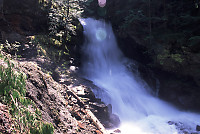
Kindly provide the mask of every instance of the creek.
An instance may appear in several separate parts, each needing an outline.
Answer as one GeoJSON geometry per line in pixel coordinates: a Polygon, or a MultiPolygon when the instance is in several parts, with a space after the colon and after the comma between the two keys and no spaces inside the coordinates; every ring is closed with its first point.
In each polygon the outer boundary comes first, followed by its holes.
{"type": "Polygon", "coordinates": [[[83,53],[83,64],[82,68],[84,75],[84,77],[92,81],[97,86],[102,90],[94,90],[96,97],[100,98],[106,104],[112,104],[112,113],[116,114],[120,119],[121,122],[119,128],[123,134],[175,134],[187,132],[189,133],[196,132],[196,126],[200,124],[200,115],[195,113],[181,111],[176,108],[168,103],[159,99],[157,96],[152,95],[152,91],[145,82],[141,79],[137,73],[137,64],[125,57],[118,47],[112,28],[111,24],[107,23],[103,20],[97,20],[91,18],[81,19],[80,20],[84,28],[85,42],[82,49],[83,53]],[[131,64],[132,71],[127,67],[131,64]]]}

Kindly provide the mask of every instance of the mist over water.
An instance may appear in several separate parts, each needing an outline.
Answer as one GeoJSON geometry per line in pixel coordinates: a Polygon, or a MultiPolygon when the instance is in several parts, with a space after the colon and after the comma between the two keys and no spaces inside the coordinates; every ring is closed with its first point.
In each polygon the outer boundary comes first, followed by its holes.
{"type": "Polygon", "coordinates": [[[197,124],[200,124],[200,117],[198,114],[182,112],[178,110],[169,104],[151,95],[150,91],[151,89],[135,74],[127,69],[127,65],[130,61],[126,58],[124,56],[118,47],[115,37],[113,33],[111,25],[99,20],[95,20],[91,18],[81,19],[80,20],[84,28],[85,42],[82,49],[84,53],[83,67],[82,68],[86,78],[94,82],[94,84],[101,88],[101,90],[94,90],[94,92],[98,98],[100,98],[107,104],[112,104],[112,112],[117,115],[118,115],[121,121],[120,129],[123,134],[173,134],[180,133],[179,129],[175,123],[169,125],[169,121],[180,123],[185,130],[189,132],[194,132],[197,124]]]}

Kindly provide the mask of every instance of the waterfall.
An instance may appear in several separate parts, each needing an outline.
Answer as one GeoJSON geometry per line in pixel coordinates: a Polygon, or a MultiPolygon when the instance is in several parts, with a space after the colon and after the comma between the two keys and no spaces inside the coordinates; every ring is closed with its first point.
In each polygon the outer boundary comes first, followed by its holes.
{"type": "Polygon", "coordinates": [[[118,115],[121,121],[120,129],[123,134],[173,134],[180,133],[180,125],[184,126],[185,131],[195,131],[196,124],[200,124],[200,115],[193,113],[181,112],[166,102],[163,101],[154,96],[151,95],[150,90],[142,80],[136,75],[131,71],[127,70],[127,65],[129,61],[123,54],[118,47],[111,25],[102,20],[97,20],[90,18],[80,20],[84,28],[85,42],[82,49],[83,53],[84,53],[83,58],[83,65],[82,69],[86,78],[91,80],[96,85],[101,88],[101,91],[94,91],[97,97],[101,98],[104,103],[112,105],[112,112],[117,115],[118,115]],[[178,125],[176,124],[181,123],[178,125]]]}

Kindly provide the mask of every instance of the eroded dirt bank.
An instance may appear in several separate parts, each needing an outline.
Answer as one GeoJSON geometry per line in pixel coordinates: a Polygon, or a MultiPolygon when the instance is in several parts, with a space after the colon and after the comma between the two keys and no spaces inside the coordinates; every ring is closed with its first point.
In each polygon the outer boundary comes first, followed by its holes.
{"type": "MultiPolygon", "coordinates": [[[[106,133],[104,128],[111,128],[115,126],[119,125],[120,122],[117,116],[112,114],[110,105],[108,106],[101,102],[101,100],[96,98],[91,89],[97,88],[92,82],[82,78],[77,75],[75,66],[62,66],[62,63],[54,63],[50,58],[38,55],[37,52],[37,48],[32,45],[34,44],[26,44],[25,46],[29,48],[24,50],[22,58],[16,58],[10,55],[3,52],[6,56],[13,60],[12,61],[17,67],[22,72],[26,75],[26,97],[31,99],[35,103],[37,108],[41,111],[42,115],[42,120],[45,122],[52,123],[55,129],[54,133],[72,133],[76,134],[78,133],[82,134],[85,133],[92,134],[96,133],[97,134],[106,133]],[[51,75],[46,72],[50,71],[54,72],[51,75]]],[[[2,123],[0,127],[0,132],[13,133],[15,128],[13,124],[16,120],[9,114],[9,107],[1,103],[1,119],[2,123]]],[[[1,60],[2,65],[7,63],[5,63],[1,60]]]]}

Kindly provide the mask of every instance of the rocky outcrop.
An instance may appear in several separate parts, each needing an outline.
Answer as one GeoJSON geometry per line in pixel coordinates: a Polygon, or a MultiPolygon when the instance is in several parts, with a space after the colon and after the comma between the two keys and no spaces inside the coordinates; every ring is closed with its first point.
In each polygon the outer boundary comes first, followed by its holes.
{"type": "MultiPolygon", "coordinates": [[[[91,112],[88,107],[87,109],[79,98],[76,94],[75,94],[71,88],[66,86],[67,85],[60,84],[53,80],[51,76],[46,74],[42,72],[40,67],[39,66],[38,67],[36,62],[19,61],[20,69],[27,75],[26,86],[27,91],[26,96],[32,100],[35,104],[37,108],[41,111],[43,121],[47,122],[52,123],[55,129],[54,133],[76,133],[80,134],[85,133],[91,134],[96,133],[102,134],[105,131],[103,126],[99,127],[101,123],[97,124],[98,120],[91,112]]],[[[76,87],[75,84],[74,87],[76,87]]]]}

